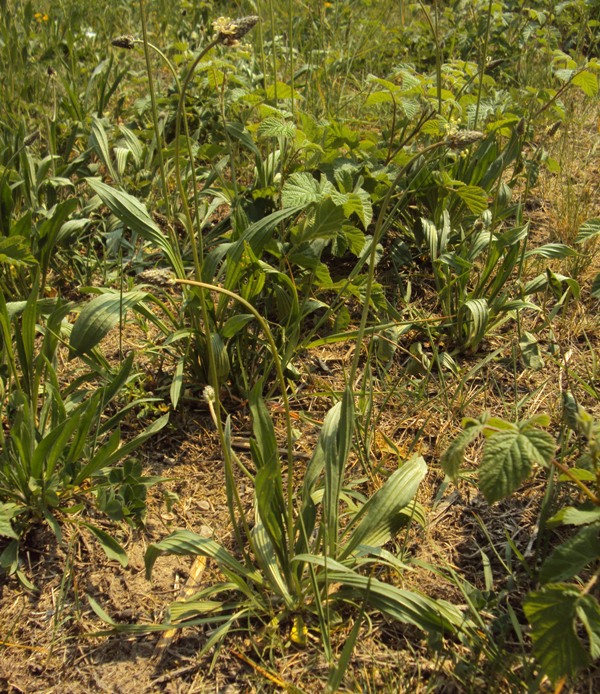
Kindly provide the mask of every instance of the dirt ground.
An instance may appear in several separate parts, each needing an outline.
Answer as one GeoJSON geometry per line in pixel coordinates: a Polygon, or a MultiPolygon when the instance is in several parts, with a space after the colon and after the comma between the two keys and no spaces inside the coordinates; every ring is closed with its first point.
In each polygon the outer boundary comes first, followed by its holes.
{"type": "MultiPolygon", "coordinates": [[[[197,653],[208,636],[206,628],[185,628],[165,644],[158,632],[137,636],[97,634],[107,628],[91,608],[88,595],[117,623],[160,624],[168,604],[183,593],[194,561],[189,557],[161,557],[155,565],[151,581],[145,580],[143,559],[146,548],[177,528],[187,528],[232,547],[225,494],[222,457],[208,410],[198,397],[172,416],[170,425],[148,443],[141,455],[147,473],[169,479],[150,491],[145,526],[136,530],[121,525],[118,535],[130,558],[126,568],[108,560],[90,534],[66,524],[64,544],[59,547],[49,529],[34,529],[23,542],[23,569],[38,590],[28,593],[14,578],[0,577],[0,692],[45,692],[50,693],[111,692],[146,693],[320,691],[327,680],[327,668],[316,637],[304,649],[289,642],[289,626],[273,639],[253,624],[230,637],[222,649],[198,659],[197,653]]],[[[511,543],[527,560],[535,549],[537,514],[546,485],[543,475],[536,476],[513,498],[489,508],[472,484],[445,485],[437,460],[457,431],[461,416],[491,410],[505,417],[506,386],[515,380],[509,363],[513,343],[509,326],[487,339],[477,359],[502,346],[503,352],[455,391],[443,393],[440,380],[430,379],[426,396],[410,397],[412,386],[409,379],[377,414],[377,432],[370,451],[378,466],[393,470],[395,463],[385,435],[402,451],[418,450],[430,467],[418,496],[426,511],[427,526],[410,530],[407,549],[420,564],[402,578],[404,587],[416,587],[433,597],[464,604],[461,590],[426,567],[432,565],[460,573],[481,590],[487,590],[483,556],[493,576],[503,576],[511,543]],[[449,395],[455,405],[450,412],[444,406],[449,395]]],[[[348,673],[346,691],[461,692],[452,674],[458,659],[442,658],[415,629],[375,616],[363,626],[348,673]]],[[[557,177],[546,175],[528,212],[536,242],[573,242],[573,230],[583,219],[600,214],[598,151],[591,157],[587,148],[584,169],[562,170],[572,178],[569,202],[557,177]]],[[[348,346],[312,353],[328,366],[305,374],[305,388],[292,404],[299,414],[299,452],[310,453],[317,431],[305,415],[320,421],[332,402],[321,394],[339,387],[348,357],[348,346]]],[[[593,372],[591,365],[600,355],[600,332],[595,301],[556,320],[553,337],[583,374],[593,372]]],[[[540,372],[523,370],[516,378],[517,396],[535,392],[526,409],[528,416],[539,411],[557,416],[560,369],[550,363],[540,372]]],[[[229,403],[236,436],[243,440],[249,433],[249,416],[245,403],[229,403]]],[[[590,672],[583,677],[576,691],[600,691],[600,673],[590,672]]],[[[331,635],[338,653],[353,624],[348,618],[331,635]]],[[[215,565],[209,559],[200,579],[205,586],[218,577],[215,565]]],[[[401,348],[390,376],[401,378],[407,362],[401,348]]],[[[598,270],[598,257],[584,272],[588,283],[598,270]]],[[[242,501],[251,508],[251,490],[241,482],[242,501]]],[[[512,553],[514,577],[525,570],[512,553]]],[[[599,403],[585,402],[586,407],[600,417],[599,403]]],[[[467,357],[461,366],[466,369],[477,360],[467,357]]],[[[407,351],[413,336],[405,335],[403,346],[407,351]]],[[[474,689],[489,688],[490,682],[479,682],[474,689]]],[[[464,646],[450,644],[459,656],[464,646]]],[[[575,152],[570,165],[585,154],[575,152]]],[[[497,691],[509,691],[499,682],[497,691]]]]}

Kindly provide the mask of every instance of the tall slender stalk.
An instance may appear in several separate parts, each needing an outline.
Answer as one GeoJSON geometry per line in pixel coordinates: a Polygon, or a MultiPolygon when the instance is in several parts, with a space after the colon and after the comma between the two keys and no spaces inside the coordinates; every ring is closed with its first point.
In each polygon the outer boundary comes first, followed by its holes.
{"type": "Polygon", "coordinates": [[[474,118],[473,129],[477,129],[480,107],[483,84],[484,77],[487,60],[489,37],[492,11],[492,0],[489,0],[487,14],[485,36],[483,49],[480,57],[479,74],[479,81],[477,98],[475,114],[474,118]]]}

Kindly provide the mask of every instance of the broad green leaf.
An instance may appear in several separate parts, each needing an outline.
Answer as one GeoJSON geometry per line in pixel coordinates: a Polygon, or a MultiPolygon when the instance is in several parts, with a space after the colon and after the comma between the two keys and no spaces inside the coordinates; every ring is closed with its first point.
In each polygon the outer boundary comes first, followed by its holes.
{"type": "Polygon", "coordinates": [[[589,665],[590,659],[577,632],[577,609],[582,597],[576,586],[558,583],[545,586],[542,590],[529,593],[523,604],[525,614],[532,628],[533,650],[544,672],[554,683],[566,676],[572,677],[581,669],[589,665]]]}
{"type": "Polygon", "coordinates": [[[576,243],[583,243],[599,235],[600,233],[600,216],[595,218],[592,218],[583,223],[579,228],[577,236],[575,240],[576,243]]]}
{"type": "Polygon", "coordinates": [[[128,310],[133,308],[147,297],[147,293],[140,291],[125,292],[122,296],[118,293],[108,293],[99,295],[90,301],[82,310],[72,329],[70,337],[70,346],[74,356],[80,356],[90,352],[101,340],[107,333],[119,323],[120,318],[124,319],[128,310]]]}
{"type": "Polygon", "coordinates": [[[485,444],[483,456],[479,470],[479,480],[480,488],[489,503],[503,499],[515,491],[529,475],[534,464],[549,465],[554,454],[555,444],[553,437],[549,433],[533,429],[523,431],[506,430],[493,433],[485,444]]]}
{"type": "Polygon", "coordinates": [[[599,299],[600,299],[600,273],[598,273],[592,282],[591,290],[591,294],[594,298],[599,299]]]}
{"type": "Polygon", "coordinates": [[[128,558],[126,553],[120,544],[112,537],[107,533],[96,526],[89,523],[82,523],[97,539],[108,558],[119,562],[125,568],[128,564],[128,558]]]}
{"type": "Polygon", "coordinates": [[[525,330],[519,340],[519,346],[525,367],[534,370],[538,370],[544,368],[544,362],[539,343],[535,335],[525,330]]]}
{"type": "Polygon", "coordinates": [[[467,185],[465,186],[460,186],[454,190],[455,194],[465,203],[473,214],[480,215],[488,208],[488,195],[486,191],[478,186],[467,185]]]}
{"type": "Polygon", "coordinates": [[[277,554],[270,536],[262,522],[258,521],[252,531],[253,542],[256,558],[263,573],[267,577],[272,588],[285,602],[292,609],[294,601],[288,590],[285,580],[280,570],[277,560],[277,554]]]}
{"type": "Polygon", "coordinates": [[[595,96],[598,91],[598,83],[597,76],[589,70],[583,70],[574,76],[572,80],[572,84],[576,85],[583,91],[586,96],[591,97],[595,96]]]}
{"type": "Polygon", "coordinates": [[[113,180],[119,180],[119,176],[114,168],[109,149],[108,138],[102,122],[96,115],[92,115],[92,138],[96,153],[108,170],[109,173],[113,180]]]}
{"type": "Polygon", "coordinates": [[[219,332],[224,339],[229,339],[233,337],[245,327],[250,322],[255,318],[252,314],[239,313],[229,317],[223,326],[220,328],[219,332]]]}
{"type": "Polygon", "coordinates": [[[591,658],[595,660],[600,658],[600,605],[595,597],[590,594],[583,594],[577,607],[577,614],[584,626],[589,640],[589,649],[591,658]]]}
{"type": "Polygon", "coordinates": [[[347,199],[343,204],[343,209],[346,216],[348,219],[354,213],[358,216],[365,230],[367,229],[371,222],[373,217],[373,210],[369,194],[360,188],[358,191],[353,192],[348,195],[347,199]]]}
{"type": "Polygon", "coordinates": [[[11,520],[24,510],[21,506],[13,503],[0,503],[0,536],[12,538],[18,541],[18,537],[13,528],[11,522],[11,520]]]}
{"type": "Polygon", "coordinates": [[[52,429],[37,445],[32,457],[30,474],[34,479],[47,480],[51,478],[55,466],[60,456],[65,450],[68,442],[76,428],[79,427],[80,417],[76,415],[65,420],[52,429]]]}
{"type": "Polygon", "coordinates": [[[596,523],[592,525],[581,528],[578,533],[558,546],[544,562],[540,570],[540,579],[541,583],[560,582],[575,577],[589,564],[596,561],[600,556],[600,524],[596,523]]]}
{"type": "Polygon", "coordinates": [[[176,409],[180,398],[183,386],[185,362],[186,361],[185,357],[181,357],[177,362],[170,388],[170,397],[173,409],[176,409]]]}
{"type": "Polygon", "coordinates": [[[446,601],[432,599],[415,591],[404,590],[388,584],[374,578],[357,574],[347,570],[343,572],[334,570],[327,573],[327,579],[330,584],[339,583],[342,587],[337,591],[337,595],[342,598],[347,598],[358,593],[362,599],[368,599],[368,605],[399,621],[412,624],[428,632],[438,633],[448,631],[456,631],[467,626],[468,621],[461,611],[446,601]]]}
{"type": "Polygon", "coordinates": [[[0,237],[0,263],[5,263],[16,266],[27,265],[34,265],[36,261],[30,250],[29,245],[24,237],[16,235],[8,237],[0,237]]]}
{"type": "Polygon", "coordinates": [[[329,555],[334,556],[338,553],[337,541],[340,532],[339,519],[339,503],[345,469],[351,446],[354,423],[354,407],[353,394],[347,385],[340,402],[335,405],[326,418],[317,445],[322,448],[324,453],[324,483],[325,493],[323,499],[323,513],[329,546],[327,550],[329,555]]]}
{"type": "Polygon", "coordinates": [[[347,557],[361,545],[380,547],[393,537],[398,530],[405,522],[405,518],[400,514],[401,510],[411,502],[415,495],[419,485],[426,473],[427,467],[423,458],[419,456],[413,458],[406,462],[390,476],[383,486],[362,506],[353,523],[354,527],[340,555],[340,559],[347,557]]]}
{"type": "Polygon", "coordinates": [[[284,208],[301,207],[305,207],[310,204],[318,202],[323,198],[323,193],[320,188],[319,183],[311,174],[304,172],[297,172],[291,174],[287,179],[283,187],[282,194],[282,204],[284,208]]]}
{"type": "Polygon", "coordinates": [[[314,215],[310,222],[306,224],[299,237],[297,243],[319,239],[328,239],[333,237],[340,232],[345,221],[345,217],[343,209],[327,198],[317,205],[314,215]]]}
{"type": "Polygon", "coordinates": [[[600,507],[595,506],[591,505],[577,508],[572,506],[564,507],[548,520],[549,527],[553,527],[556,525],[573,525],[577,526],[600,522],[600,507]]]}
{"type": "Polygon", "coordinates": [[[261,121],[257,131],[260,136],[267,137],[283,137],[287,139],[290,139],[294,137],[296,129],[293,123],[271,116],[273,117],[268,117],[261,121]]]}

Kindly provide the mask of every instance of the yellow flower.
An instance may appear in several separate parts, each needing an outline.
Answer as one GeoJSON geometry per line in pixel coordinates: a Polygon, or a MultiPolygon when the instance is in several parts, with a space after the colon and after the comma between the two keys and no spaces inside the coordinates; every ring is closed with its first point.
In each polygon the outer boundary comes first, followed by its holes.
{"type": "Polygon", "coordinates": [[[34,19],[39,23],[46,22],[50,19],[49,18],[48,14],[44,13],[36,12],[34,15],[34,19]]]}

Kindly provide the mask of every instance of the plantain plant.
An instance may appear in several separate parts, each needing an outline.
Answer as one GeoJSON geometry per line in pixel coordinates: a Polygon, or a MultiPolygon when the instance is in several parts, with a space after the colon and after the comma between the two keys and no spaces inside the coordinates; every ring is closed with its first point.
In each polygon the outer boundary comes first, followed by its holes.
{"type": "Polygon", "coordinates": [[[165,426],[169,416],[161,417],[128,442],[122,445],[119,425],[122,419],[141,402],[132,402],[115,413],[111,409],[116,399],[132,379],[133,353],[114,372],[100,359],[70,384],[62,385],[56,370],[59,350],[70,327],[66,319],[72,308],[71,304],[38,299],[39,280],[34,282],[30,297],[24,302],[6,302],[0,292],[0,404],[2,420],[10,423],[9,431],[0,428],[0,536],[8,540],[0,556],[0,566],[9,573],[16,573],[25,584],[29,585],[19,566],[19,542],[38,523],[47,523],[60,543],[65,524],[88,531],[98,540],[108,557],[127,565],[127,555],[117,540],[89,518],[99,512],[115,520],[126,519],[136,524],[143,518],[146,488],[160,479],[144,477],[131,456],[148,438],[165,426]],[[126,475],[119,472],[122,462],[126,475]]]}

